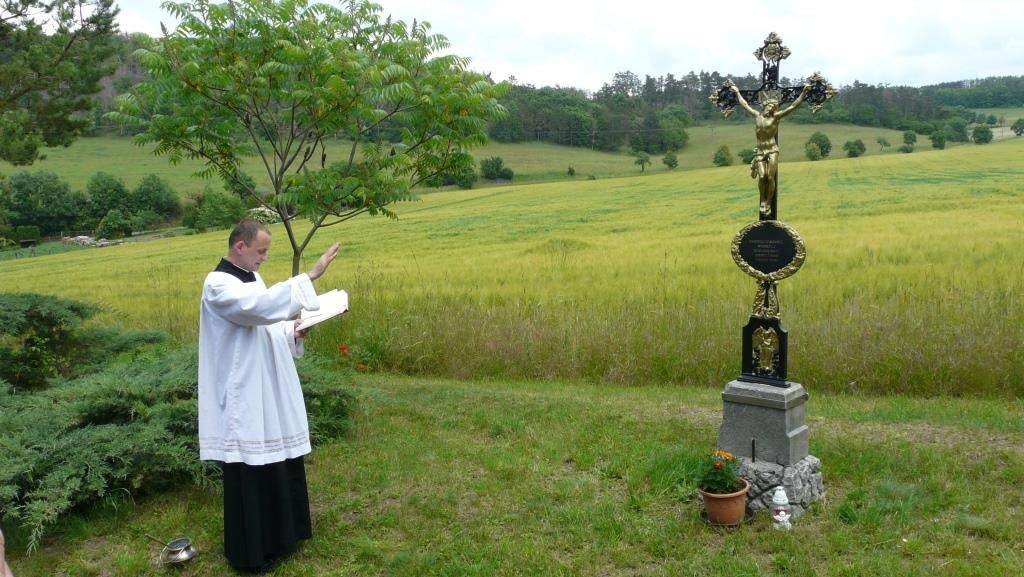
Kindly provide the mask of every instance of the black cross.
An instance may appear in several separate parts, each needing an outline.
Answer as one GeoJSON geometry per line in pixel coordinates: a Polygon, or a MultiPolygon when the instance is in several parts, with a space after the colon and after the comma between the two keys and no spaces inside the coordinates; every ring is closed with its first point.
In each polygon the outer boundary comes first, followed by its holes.
{"type": "MultiPolygon", "coordinates": [[[[755,57],[762,62],[762,83],[759,88],[751,90],[739,90],[750,106],[763,105],[762,96],[776,99],[780,108],[798,98],[804,86],[786,87],[779,87],[779,63],[790,55],[790,50],[782,45],[782,39],[773,31],[765,41],[763,46],[754,52],[755,57]]],[[[817,73],[809,78],[806,84],[811,87],[805,100],[815,112],[834,94],[833,88],[817,73]]],[[[723,84],[712,97],[712,101],[727,117],[739,104],[736,94],[731,91],[728,84],[723,84]]]]}

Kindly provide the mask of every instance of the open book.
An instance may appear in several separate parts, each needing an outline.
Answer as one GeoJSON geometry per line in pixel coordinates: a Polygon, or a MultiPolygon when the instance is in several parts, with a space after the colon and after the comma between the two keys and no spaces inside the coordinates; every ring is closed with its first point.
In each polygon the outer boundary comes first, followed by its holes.
{"type": "Polygon", "coordinates": [[[348,295],[346,291],[335,289],[323,294],[318,295],[320,306],[319,310],[313,311],[305,310],[301,311],[299,321],[296,326],[296,330],[304,330],[348,311],[348,295]]]}

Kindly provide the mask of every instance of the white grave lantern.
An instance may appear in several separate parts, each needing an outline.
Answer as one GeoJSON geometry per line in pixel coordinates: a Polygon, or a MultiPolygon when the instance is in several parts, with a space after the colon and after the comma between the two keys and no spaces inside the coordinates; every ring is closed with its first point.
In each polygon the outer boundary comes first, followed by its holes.
{"type": "Polygon", "coordinates": [[[792,510],[786,493],[784,487],[778,486],[775,491],[772,500],[771,514],[773,521],[773,526],[775,529],[788,530],[792,528],[790,521],[792,514],[792,510]]]}

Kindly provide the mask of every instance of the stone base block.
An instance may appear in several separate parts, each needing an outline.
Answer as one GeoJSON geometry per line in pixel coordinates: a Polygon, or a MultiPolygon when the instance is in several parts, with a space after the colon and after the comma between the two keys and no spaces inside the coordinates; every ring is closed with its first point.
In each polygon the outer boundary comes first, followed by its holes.
{"type": "Polygon", "coordinates": [[[738,457],[745,457],[758,461],[774,462],[784,466],[793,465],[808,455],[808,429],[805,423],[805,406],[808,396],[803,386],[798,383],[789,382],[786,387],[737,380],[729,382],[722,394],[724,408],[723,421],[719,434],[718,448],[731,452],[738,457]]]}
{"type": "Polygon", "coordinates": [[[739,465],[739,474],[750,482],[747,505],[747,510],[750,514],[760,510],[770,511],[773,495],[776,487],[783,486],[789,499],[794,517],[798,517],[803,514],[810,504],[822,498],[825,493],[821,471],[821,461],[812,455],[808,455],[793,465],[785,466],[766,461],[753,461],[744,457],[738,457],[739,465]]]}

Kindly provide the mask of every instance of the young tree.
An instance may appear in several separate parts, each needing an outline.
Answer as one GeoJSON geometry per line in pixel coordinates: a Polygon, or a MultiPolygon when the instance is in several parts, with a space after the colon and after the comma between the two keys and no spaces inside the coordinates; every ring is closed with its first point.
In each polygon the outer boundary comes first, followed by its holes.
{"type": "Polygon", "coordinates": [[[993,131],[986,125],[978,125],[973,129],[972,134],[973,139],[976,144],[985,144],[990,143],[993,139],[993,131]]]}
{"type": "Polygon", "coordinates": [[[379,6],[359,0],[342,9],[305,0],[239,0],[220,4],[198,0],[165,5],[180,21],[175,31],[162,37],[153,48],[134,53],[151,77],[121,99],[114,120],[146,129],[135,138],[140,144],[156,143],[155,154],[167,155],[173,164],[187,158],[204,161],[203,175],[218,175],[255,202],[279,213],[293,254],[292,272],[298,274],[302,253],[318,231],[366,213],[397,217],[388,207],[394,202],[413,198],[412,188],[468,159],[467,148],[486,142],[486,124],[505,112],[497,100],[504,88],[467,69],[468,59],[447,53],[448,41],[420,21],[410,25],[381,16],[379,6]],[[255,155],[264,169],[270,190],[262,194],[247,184],[241,166],[246,155],[255,155]],[[330,163],[325,141],[335,135],[345,140],[347,149],[339,162],[330,163]],[[303,235],[293,224],[300,215],[312,223],[303,235]],[[394,134],[395,141],[384,140],[383,134],[394,134]]]}
{"type": "Polygon", "coordinates": [[[651,160],[649,154],[643,151],[639,151],[635,153],[636,159],[633,163],[640,166],[641,172],[644,172],[645,166],[651,164],[651,160]]]}
{"type": "Polygon", "coordinates": [[[715,151],[713,158],[713,164],[716,166],[729,166],[734,163],[734,159],[732,153],[727,145],[723,145],[715,151]]]}
{"type": "Polygon", "coordinates": [[[752,148],[744,148],[737,153],[741,161],[745,164],[750,164],[753,160],[756,153],[752,148]]]}
{"type": "Polygon", "coordinates": [[[880,147],[880,150],[884,150],[885,148],[889,148],[891,145],[886,138],[882,137],[878,137],[877,139],[876,137],[876,143],[878,143],[880,147]]]}
{"type": "Polygon", "coordinates": [[[809,160],[814,161],[820,160],[823,156],[820,148],[818,144],[809,140],[805,145],[805,155],[809,160]]]}
{"type": "Polygon", "coordinates": [[[821,158],[828,157],[831,151],[831,143],[827,135],[821,132],[814,132],[807,142],[816,144],[820,150],[821,158]]]}
{"type": "Polygon", "coordinates": [[[673,170],[678,167],[678,158],[676,152],[667,152],[662,159],[663,164],[670,170],[673,170]]]}
{"type": "Polygon", "coordinates": [[[1019,118],[1012,124],[1011,129],[1016,136],[1020,136],[1024,135],[1024,118],[1019,118]]]}
{"type": "Polygon", "coordinates": [[[101,89],[99,81],[113,69],[110,59],[114,52],[115,17],[117,12],[111,0],[6,0],[0,3],[0,131],[0,158],[16,165],[27,165],[38,159],[41,146],[68,146],[90,123],[88,115],[79,114],[92,108],[91,96],[101,89]]]}
{"type": "Polygon", "coordinates": [[[905,145],[909,146],[913,146],[917,141],[917,134],[913,131],[908,130],[903,133],[903,141],[905,145]]]}
{"type": "Polygon", "coordinates": [[[933,148],[938,149],[944,149],[946,144],[946,134],[944,130],[935,130],[929,137],[933,148]]]}

